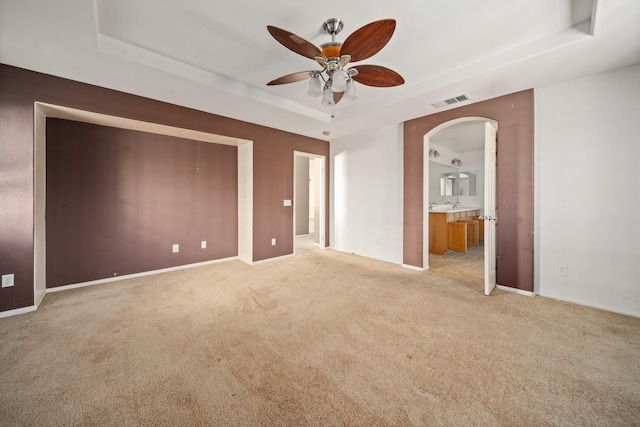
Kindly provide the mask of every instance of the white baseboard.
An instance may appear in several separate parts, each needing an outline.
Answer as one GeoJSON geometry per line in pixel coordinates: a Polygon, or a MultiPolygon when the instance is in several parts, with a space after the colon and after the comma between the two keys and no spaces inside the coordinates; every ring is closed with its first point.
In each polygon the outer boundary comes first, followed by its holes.
{"type": "Polygon", "coordinates": [[[408,269],[418,271],[425,271],[425,269],[424,268],[411,265],[406,264],[402,264],[402,267],[408,269]]]}
{"type": "Polygon", "coordinates": [[[543,293],[538,294],[542,297],[556,300],[597,309],[619,314],[633,317],[640,318],[640,312],[623,308],[616,307],[602,304],[594,303],[577,299],[547,295],[543,293]]]}
{"type": "Polygon", "coordinates": [[[526,291],[502,285],[496,285],[496,289],[497,288],[503,291],[515,293],[520,295],[529,296],[535,296],[535,293],[530,291],[526,291]]]}
{"type": "Polygon", "coordinates": [[[32,306],[24,307],[16,309],[0,312],[0,318],[3,318],[35,311],[38,308],[34,305],[32,306]]]}
{"type": "Polygon", "coordinates": [[[294,256],[294,254],[288,254],[282,256],[255,261],[254,261],[248,264],[253,265],[257,265],[266,263],[270,262],[284,259],[289,258],[294,256]]]}
{"type": "Polygon", "coordinates": [[[114,277],[67,285],[51,288],[47,288],[46,292],[49,293],[62,291],[111,282],[123,280],[157,274],[180,270],[190,268],[224,262],[230,261],[239,259],[235,256],[220,259],[196,263],[156,270],[114,277]]]}

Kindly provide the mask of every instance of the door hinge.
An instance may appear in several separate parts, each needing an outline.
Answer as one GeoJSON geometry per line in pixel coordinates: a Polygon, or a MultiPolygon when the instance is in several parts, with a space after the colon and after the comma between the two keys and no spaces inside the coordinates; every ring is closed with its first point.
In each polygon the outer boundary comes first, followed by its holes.
{"type": "Polygon", "coordinates": [[[496,145],[495,144],[496,152],[496,167],[498,163],[498,161],[499,146],[498,141],[498,133],[496,130],[496,135],[495,139],[496,145]]]}

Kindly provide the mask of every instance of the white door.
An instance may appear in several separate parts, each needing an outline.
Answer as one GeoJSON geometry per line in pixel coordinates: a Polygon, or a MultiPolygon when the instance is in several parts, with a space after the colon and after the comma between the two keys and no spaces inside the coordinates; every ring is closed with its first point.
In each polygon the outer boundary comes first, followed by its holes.
{"type": "Polygon", "coordinates": [[[489,122],[485,122],[485,172],[484,199],[484,269],[485,295],[489,295],[496,286],[496,260],[497,256],[496,233],[497,218],[496,209],[497,205],[496,194],[496,166],[497,160],[496,145],[496,139],[497,129],[489,122]]]}

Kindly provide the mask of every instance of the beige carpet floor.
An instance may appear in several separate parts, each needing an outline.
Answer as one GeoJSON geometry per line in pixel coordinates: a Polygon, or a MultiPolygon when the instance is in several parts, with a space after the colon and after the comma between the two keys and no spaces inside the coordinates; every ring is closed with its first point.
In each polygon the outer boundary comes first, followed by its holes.
{"type": "Polygon", "coordinates": [[[46,295],[40,310],[0,320],[0,426],[182,425],[373,426],[503,425],[508,426],[568,425],[640,425],[640,319],[619,315],[538,297],[526,297],[497,290],[488,298],[472,283],[333,251],[299,250],[297,256],[255,266],[234,261],[46,295]]]}

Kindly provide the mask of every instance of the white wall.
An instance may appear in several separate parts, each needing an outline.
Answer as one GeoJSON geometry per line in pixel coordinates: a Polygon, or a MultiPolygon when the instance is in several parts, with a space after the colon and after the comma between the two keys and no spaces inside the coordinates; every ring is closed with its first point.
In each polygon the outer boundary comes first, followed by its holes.
{"type": "Polygon", "coordinates": [[[310,158],[305,156],[299,156],[294,156],[295,168],[295,178],[294,196],[295,214],[295,236],[310,234],[309,228],[310,218],[310,158]]]}
{"type": "Polygon", "coordinates": [[[476,207],[476,206],[481,208],[481,214],[483,214],[484,204],[484,154],[484,150],[482,151],[467,152],[461,153],[459,157],[463,160],[463,164],[460,168],[461,171],[467,171],[476,173],[476,196],[459,196],[462,206],[476,207]]]}
{"type": "Polygon", "coordinates": [[[640,210],[640,173],[637,166],[640,155],[640,64],[540,89],[535,91],[536,115],[536,155],[535,159],[536,187],[536,290],[541,295],[636,316],[640,316],[640,226],[637,215],[640,210]],[[558,275],[560,265],[567,266],[567,277],[558,275]]]}
{"type": "Polygon", "coordinates": [[[362,135],[335,140],[330,143],[331,171],[331,248],[338,250],[400,264],[402,263],[403,207],[403,126],[398,125],[362,135]]]}

